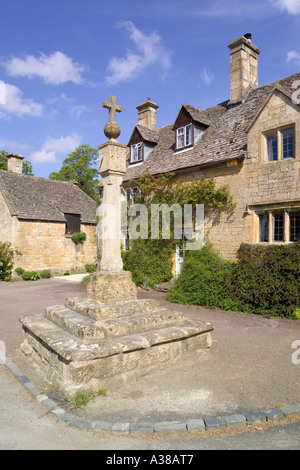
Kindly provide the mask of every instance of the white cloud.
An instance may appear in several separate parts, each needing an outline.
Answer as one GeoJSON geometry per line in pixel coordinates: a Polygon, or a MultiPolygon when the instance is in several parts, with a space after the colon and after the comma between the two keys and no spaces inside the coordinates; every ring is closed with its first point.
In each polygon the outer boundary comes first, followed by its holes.
{"type": "Polygon", "coordinates": [[[300,65],[300,53],[293,50],[294,51],[289,51],[287,54],[287,61],[288,63],[294,61],[298,64],[300,65]]]}
{"type": "Polygon", "coordinates": [[[208,86],[210,85],[214,78],[214,76],[209,70],[206,66],[204,66],[200,75],[204,83],[208,86]]]}
{"type": "Polygon", "coordinates": [[[135,51],[127,50],[125,57],[112,57],[110,60],[107,69],[110,74],[106,77],[108,84],[113,85],[123,81],[128,81],[134,79],[147,68],[154,64],[159,64],[165,73],[171,66],[170,53],[164,45],[160,36],[155,31],[149,35],[144,34],[130,21],[118,23],[119,27],[125,28],[128,32],[129,36],[135,47],[135,51]]]}
{"type": "Polygon", "coordinates": [[[29,78],[38,77],[42,79],[47,84],[59,85],[68,82],[72,82],[76,84],[81,84],[83,81],[82,74],[85,70],[85,66],[75,62],[60,51],[58,51],[48,56],[42,53],[41,52],[38,58],[31,55],[27,55],[24,60],[16,57],[0,64],[5,68],[7,75],[16,77],[20,76],[29,78]]]}
{"type": "Polygon", "coordinates": [[[300,0],[268,0],[273,3],[280,9],[284,11],[284,10],[291,14],[296,15],[300,15],[300,0]]]}
{"type": "Polygon", "coordinates": [[[22,90],[15,86],[7,83],[5,83],[5,103],[0,105],[0,118],[6,117],[11,114],[15,115],[19,117],[24,116],[34,116],[38,117],[43,115],[43,105],[35,102],[31,99],[24,99],[22,90]]]}
{"type": "Polygon", "coordinates": [[[65,93],[61,93],[59,98],[67,103],[69,113],[72,118],[78,119],[80,118],[82,113],[88,109],[86,106],[82,105],[78,105],[75,103],[73,102],[75,101],[74,98],[69,98],[65,93]]]}
{"type": "Polygon", "coordinates": [[[3,137],[0,137],[0,149],[2,150],[4,149],[9,152],[14,153],[19,153],[19,151],[28,150],[29,146],[26,144],[11,140],[9,140],[3,137]]]}
{"type": "Polygon", "coordinates": [[[72,105],[69,110],[70,115],[72,118],[79,119],[81,116],[83,112],[87,111],[88,108],[86,106],[82,105],[72,105]]]}
{"type": "Polygon", "coordinates": [[[65,137],[55,138],[48,136],[40,151],[30,153],[29,160],[34,162],[41,163],[52,163],[58,161],[57,154],[68,154],[73,151],[79,146],[81,142],[79,137],[76,133],[65,137]]]}
{"type": "Polygon", "coordinates": [[[0,104],[5,104],[6,102],[6,87],[4,82],[0,80],[0,104]]]}

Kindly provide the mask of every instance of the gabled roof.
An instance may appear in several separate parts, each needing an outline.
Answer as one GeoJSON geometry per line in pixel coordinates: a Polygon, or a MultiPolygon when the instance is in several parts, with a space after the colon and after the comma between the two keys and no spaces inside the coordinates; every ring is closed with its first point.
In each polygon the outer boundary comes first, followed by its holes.
{"type": "Polygon", "coordinates": [[[252,126],[253,126],[257,119],[260,114],[276,91],[282,94],[292,101],[292,94],[290,93],[284,88],[276,82],[273,88],[268,95],[259,108],[254,118],[249,125],[246,130],[246,132],[248,132],[252,126]]]}
{"type": "MultiPolygon", "coordinates": [[[[270,94],[276,87],[291,96],[294,91],[292,86],[295,81],[300,79],[300,73],[251,90],[244,102],[237,106],[230,106],[229,100],[200,112],[201,116],[205,117],[210,124],[196,144],[191,149],[180,152],[175,152],[175,133],[171,124],[158,129],[159,142],[148,156],[144,162],[137,166],[128,166],[124,182],[137,177],[141,174],[148,174],[157,175],[169,172],[196,168],[209,165],[213,165],[234,159],[244,158],[247,154],[247,130],[257,115],[270,94]]],[[[198,109],[191,106],[189,109],[198,109]]]]}
{"type": "Polygon", "coordinates": [[[186,110],[191,119],[192,120],[196,122],[204,125],[208,127],[211,123],[210,119],[208,117],[203,110],[200,109],[185,103],[183,103],[180,110],[174,123],[174,129],[176,126],[176,122],[183,110],[186,110]]]}
{"type": "Polygon", "coordinates": [[[4,170],[0,170],[0,189],[6,202],[11,215],[17,216],[18,218],[32,220],[40,220],[56,222],[65,222],[64,213],[81,214],[81,223],[96,223],[96,202],[92,199],[73,183],[60,181],[15,173],[4,170]]]}
{"type": "Polygon", "coordinates": [[[128,144],[129,146],[133,136],[137,131],[141,138],[141,139],[147,142],[153,143],[157,144],[159,140],[159,135],[158,130],[154,129],[154,130],[139,124],[136,124],[128,144]]]}

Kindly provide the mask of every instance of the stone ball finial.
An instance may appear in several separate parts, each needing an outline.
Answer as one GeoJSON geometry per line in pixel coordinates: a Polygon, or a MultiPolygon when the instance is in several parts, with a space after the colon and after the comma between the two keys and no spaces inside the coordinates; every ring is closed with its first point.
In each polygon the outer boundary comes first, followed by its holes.
{"type": "Polygon", "coordinates": [[[120,126],[115,122],[109,122],[105,125],[104,129],[104,133],[107,138],[112,139],[110,138],[116,139],[118,138],[121,132],[120,126]]]}

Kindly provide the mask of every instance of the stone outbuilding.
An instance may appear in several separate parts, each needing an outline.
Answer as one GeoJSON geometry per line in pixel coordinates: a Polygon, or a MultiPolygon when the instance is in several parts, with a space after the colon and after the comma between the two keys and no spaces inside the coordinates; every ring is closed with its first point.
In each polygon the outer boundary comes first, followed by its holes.
{"type": "Polygon", "coordinates": [[[260,51],[253,43],[250,33],[230,42],[230,78],[228,75],[230,98],[205,110],[183,103],[174,121],[160,129],[156,127],[157,105],[149,99],[138,107],[138,121],[133,130],[128,146],[128,164],[123,186],[125,190],[129,187],[129,182],[141,175],[149,174],[155,177],[170,172],[176,173],[179,180],[185,182],[213,178],[217,187],[226,185],[236,204],[235,210],[230,216],[223,214],[218,220],[206,217],[205,222],[205,235],[225,259],[234,259],[241,243],[260,244],[291,243],[300,237],[300,73],[288,77],[263,86],[258,86],[258,58],[260,51]]]}
{"type": "Polygon", "coordinates": [[[0,242],[11,242],[14,253],[14,268],[21,267],[26,270],[40,271],[47,269],[53,274],[63,274],[67,270],[71,273],[85,272],[85,264],[97,263],[96,208],[96,202],[83,192],[76,184],[22,174],[22,162],[23,158],[19,155],[8,155],[8,171],[0,169],[0,242]],[[86,234],[86,240],[81,244],[75,244],[72,240],[72,234],[82,232],[86,234]]]}

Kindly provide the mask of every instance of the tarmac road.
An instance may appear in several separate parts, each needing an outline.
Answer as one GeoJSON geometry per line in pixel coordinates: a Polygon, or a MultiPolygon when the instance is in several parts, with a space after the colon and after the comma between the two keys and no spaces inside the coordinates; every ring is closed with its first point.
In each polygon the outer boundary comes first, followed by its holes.
{"type": "Polygon", "coordinates": [[[265,430],[259,429],[236,434],[232,433],[221,435],[213,435],[205,437],[186,437],[182,438],[174,436],[169,439],[120,437],[112,434],[98,434],[94,432],[73,428],[43,413],[43,411],[24,389],[10,374],[2,364],[0,370],[0,450],[102,450],[104,459],[116,453],[122,456],[122,450],[132,451],[130,455],[139,455],[139,450],[156,451],[156,455],[164,451],[188,451],[197,458],[199,450],[300,450],[300,421],[288,424],[284,426],[280,425],[270,427],[265,430]]]}
{"type": "MultiPolygon", "coordinates": [[[[179,306],[186,316],[201,318],[214,324],[212,349],[197,364],[197,372],[193,362],[184,365],[119,389],[109,391],[104,402],[92,403],[78,414],[90,417],[101,415],[110,420],[136,419],[150,415],[152,419],[166,419],[197,416],[212,416],[260,409],[284,404],[300,402],[300,366],[292,363],[293,342],[300,339],[300,321],[266,319],[262,317],[234,312],[225,312],[194,307],[179,306]]],[[[172,436],[167,439],[160,437],[124,437],[120,435],[96,433],[90,430],[76,429],[46,414],[9,372],[3,364],[0,368],[0,449],[71,449],[138,450],[267,449],[300,449],[300,422],[289,422],[284,425],[265,426],[259,425],[245,432],[226,432],[203,436],[172,436]]],[[[82,283],[51,279],[29,283],[21,282],[0,284],[0,340],[5,343],[7,356],[33,380],[38,384],[42,382],[39,372],[29,367],[20,354],[21,330],[18,317],[39,312],[46,306],[63,303],[66,297],[74,295],[85,295],[86,288],[82,283]]],[[[152,292],[140,292],[138,296],[158,298],[164,305],[163,294],[152,292]]],[[[179,309],[176,305],[168,304],[168,308],[179,309]]]]}

